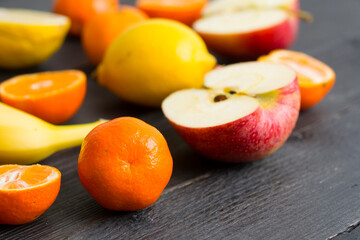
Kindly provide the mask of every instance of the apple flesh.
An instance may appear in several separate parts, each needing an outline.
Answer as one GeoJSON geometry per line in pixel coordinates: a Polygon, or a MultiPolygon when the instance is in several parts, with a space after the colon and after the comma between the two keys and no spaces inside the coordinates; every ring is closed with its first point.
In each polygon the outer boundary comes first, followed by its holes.
{"type": "Polygon", "coordinates": [[[204,9],[202,13],[203,17],[194,23],[193,27],[202,37],[210,49],[218,53],[231,58],[244,60],[255,59],[260,56],[268,53],[273,50],[287,48],[292,45],[296,38],[298,32],[299,20],[297,15],[299,11],[299,0],[216,0],[209,3],[204,9]]]}
{"type": "Polygon", "coordinates": [[[291,133],[296,123],[299,114],[300,100],[299,88],[295,72],[287,66],[275,63],[255,62],[249,62],[230,65],[210,72],[205,77],[205,89],[189,89],[176,92],[167,97],[162,104],[164,114],[174,128],[185,141],[199,153],[211,159],[227,162],[238,162],[251,161],[263,158],[275,151],[284,143],[291,133]]]}
{"type": "Polygon", "coordinates": [[[193,26],[194,30],[203,38],[208,47],[212,50],[225,56],[237,59],[255,59],[260,56],[266,54],[275,49],[287,48],[295,41],[298,30],[298,18],[283,10],[277,9],[269,9],[267,10],[246,10],[234,13],[221,14],[201,19],[195,22],[193,26]]]}
{"type": "Polygon", "coordinates": [[[295,11],[299,10],[299,1],[297,0],[239,0],[215,0],[206,5],[206,6],[202,11],[202,16],[206,17],[211,15],[227,13],[236,12],[243,10],[254,9],[275,9],[273,8],[295,11]]]}

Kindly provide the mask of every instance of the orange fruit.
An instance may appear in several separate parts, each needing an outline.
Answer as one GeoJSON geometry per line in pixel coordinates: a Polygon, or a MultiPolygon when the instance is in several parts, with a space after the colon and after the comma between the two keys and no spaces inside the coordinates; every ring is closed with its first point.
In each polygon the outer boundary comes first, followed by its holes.
{"type": "Polygon", "coordinates": [[[98,14],[109,12],[117,12],[119,5],[118,0],[56,0],[54,4],[53,12],[64,15],[70,17],[71,21],[70,33],[76,36],[80,36],[84,25],[89,20],[93,17],[98,14]]]}
{"type": "Polygon", "coordinates": [[[60,190],[61,178],[61,173],[56,168],[48,166],[42,165],[22,166],[24,165],[2,165],[0,168],[0,224],[4,224],[17,225],[27,223],[33,221],[46,211],[52,204],[55,200],[60,190]]]}
{"type": "Polygon", "coordinates": [[[129,117],[121,117],[102,124],[94,128],[86,137],[83,143],[78,161],[78,172],[81,183],[97,202],[107,209],[121,211],[135,211],[149,206],[156,201],[169,181],[172,173],[173,163],[171,155],[166,141],[162,135],[157,129],[138,119],[129,117]]]}
{"type": "Polygon", "coordinates": [[[208,2],[208,0],[138,0],[136,3],[137,7],[147,13],[150,17],[155,18],[167,18],[179,21],[187,25],[191,26],[193,22],[195,22],[201,16],[201,12],[203,8],[208,2]]]}
{"type": "Polygon", "coordinates": [[[332,68],[320,61],[310,56],[303,53],[287,50],[274,50],[269,55],[263,56],[258,59],[260,61],[264,61],[281,63],[289,66],[295,70],[298,76],[301,98],[301,110],[305,110],[313,106],[322,100],[332,88],[335,82],[335,73],[332,68]]]}
{"type": "Polygon", "coordinates": [[[146,14],[142,12],[142,11],[132,7],[127,6],[120,8],[122,9],[118,12],[101,14],[94,17],[94,18],[87,22],[82,33],[82,44],[85,51],[92,63],[96,65],[100,63],[107,49],[114,40],[123,32],[133,25],[148,18],[146,14]]]}
{"type": "Polygon", "coordinates": [[[34,115],[50,123],[57,124],[64,122],[73,116],[82,104],[86,91],[86,76],[83,72],[75,70],[67,70],[63,71],[47,72],[31,74],[20,75],[7,80],[0,84],[0,97],[3,102],[9,105],[34,115]]]}

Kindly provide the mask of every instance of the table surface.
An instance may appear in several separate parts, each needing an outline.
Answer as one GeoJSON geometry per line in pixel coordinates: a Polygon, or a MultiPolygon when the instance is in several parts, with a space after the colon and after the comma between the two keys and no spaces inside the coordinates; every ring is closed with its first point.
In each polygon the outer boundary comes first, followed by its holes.
{"type": "MultiPolygon", "coordinates": [[[[332,91],[321,103],[309,110],[301,113],[296,128],[284,146],[271,156],[253,163],[231,165],[213,162],[198,155],[176,134],[159,109],[146,108],[126,103],[98,85],[90,75],[94,68],[84,55],[79,39],[68,38],[60,50],[48,61],[37,67],[20,72],[0,72],[0,81],[21,73],[76,68],[84,71],[89,75],[87,96],[79,112],[67,124],[90,122],[102,118],[110,119],[122,116],[131,116],[139,118],[159,129],[167,139],[174,161],[174,168],[171,180],[158,201],[148,208],[135,212],[114,212],[102,208],[82,187],[77,174],[77,159],[80,147],[58,152],[40,163],[57,167],[62,173],[62,186],[56,202],[38,219],[31,223],[20,226],[0,226],[0,239],[104,239],[242,239],[360,239],[360,229],[355,227],[360,224],[360,106],[359,68],[360,64],[360,0],[301,0],[302,9],[310,11],[316,20],[311,24],[302,23],[297,41],[292,48],[309,54],[329,64],[337,74],[336,84],[332,91]]],[[[51,0],[0,0],[0,7],[18,7],[51,11],[51,0]]],[[[123,4],[134,2],[122,0],[123,4]]]]}

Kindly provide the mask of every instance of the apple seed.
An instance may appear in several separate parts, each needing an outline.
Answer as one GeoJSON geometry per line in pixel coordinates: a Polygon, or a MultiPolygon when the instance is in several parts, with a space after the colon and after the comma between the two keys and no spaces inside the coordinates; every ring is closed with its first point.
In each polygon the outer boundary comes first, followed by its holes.
{"type": "Polygon", "coordinates": [[[220,94],[222,95],[218,95],[214,98],[214,102],[218,102],[223,101],[228,99],[226,95],[224,95],[220,94]]]}

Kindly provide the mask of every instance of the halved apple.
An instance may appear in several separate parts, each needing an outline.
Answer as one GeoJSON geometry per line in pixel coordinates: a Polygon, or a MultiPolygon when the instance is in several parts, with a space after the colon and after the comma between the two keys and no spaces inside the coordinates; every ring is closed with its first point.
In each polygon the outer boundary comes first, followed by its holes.
{"type": "Polygon", "coordinates": [[[200,19],[195,22],[193,26],[194,30],[200,34],[209,48],[220,54],[238,59],[255,59],[261,55],[266,54],[275,49],[288,48],[294,41],[297,35],[298,29],[298,18],[286,11],[279,9],[267,9],[263,10],[251,9],[232,13],[220,14],[200,19]]]}
{"type": "Polygon", "coordinates": [[[299,88],[295,71],[282,64],[262,62],[248,62],[231,65],[211,71],[205,77],[205,89],[189,89],[176,92],[167,97],[162,104],[162,109],[166,117],[183,139],[199,153],[211,159],[228,162],[235,162],[252,161],[265,157],[279,148],[286,140],[291,133],[296,123],[299,114],[300,100],[299,88]]]}

